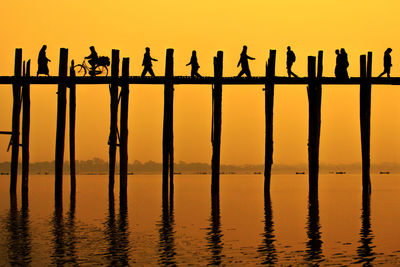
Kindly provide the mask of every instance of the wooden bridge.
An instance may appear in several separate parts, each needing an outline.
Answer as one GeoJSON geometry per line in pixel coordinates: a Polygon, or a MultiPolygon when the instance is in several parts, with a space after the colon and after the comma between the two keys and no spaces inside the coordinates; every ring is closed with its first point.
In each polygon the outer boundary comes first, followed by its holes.
{"type": "Polygon", "coordinates": [[[54,84],[58,86],[56,144],[55,159],[55,195],[56,203],[62,201],[62,188],[66,115],[67,88],[69,88],[70,156],[71,194],[75,194],[76,189],[75,166],[75,150],[76,84],[110,84],[110,133],[108,142],[109,148],[109,192],[114,193],[114,184],[116,152],[118,146],[120,157],[120,198],[125,200],[127,196],[128,136],[128,105],[130,84],[164,84],[163,150],[163,193],[172,195],[173,191],[174,158],[173,139],[173,104],[175,84],[201,84],[212,85],[212,175],[211,192],[216,195],[219,191],[222,85],[263,85],[265,93],[265,154],[264,189],[267,194],[270,189],[270,185],[273,149],[273,120],[274,86],[281,84],[302,84],[307,85],[309,105],[309,129],[308,148],[309,170],[309,193],[318,193],[319,151],[321,116],[321,93],[323,84],[360,84],[360,117],[362,152],[362,178],[363,192],[371,193],[370,174],[370,134],[371,84],[400,85],[400,77],[390,78],[372,78],[372,52],[360,56],[360,76],[347,79],[339,79],[332,77],[323,77],[323,51],[318,51],[318,57],[308,56],[308,76],[295,78],[275,76],[275,66],[276,50],[270,50],[265,76],[245,78],[231,77],[223,77],[223,52],[219,50],[214,60],[214,77],[193,78],[186,76],[174,76],[173,65],[173,49],[167,49],[166,56],[165,77],[149,77],[129,76],[129,58],[123,58],[121,76],[119,68],[120,64],[119,50],[112,50],[111,77],[77,77],[73,67],[75,62],[71,62],[70,73],[68,77],[68,49],[60,48],[59,76],[53,77],[30,77],[30,60],[22,62],[22,49],[16,49],[14,76],[0,76],[0,84],[11,84],[13,89],[12,132],[4,131],[0,134],[11,134],[11,148],[10,194],[16,194],[19,146],[22,146],[22,198],[28,199],[30,103],[30,84],[54,84]],[[20,145],[20,112],[22,108],[22,136],[20,145]],[[118,110],[120,106],[120,127],[118,131],[118,110]]]}

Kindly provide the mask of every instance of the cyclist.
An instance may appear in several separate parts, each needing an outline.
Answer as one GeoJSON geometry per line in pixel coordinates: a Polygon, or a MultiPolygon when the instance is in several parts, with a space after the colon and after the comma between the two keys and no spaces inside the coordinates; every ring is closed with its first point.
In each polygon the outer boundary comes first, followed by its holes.
{"type": "Polygon", "coordinates": [[[85,57],[85,59],[89,59],[88,62],[91,66],[90,74],[93,75],[95,75],[95,71],[94,71],[96,67],[98,60],[98,55],[96,51],[95,50],[94,46],[92,46],[90,47],[91,53],[89,56],[85,57]]]}

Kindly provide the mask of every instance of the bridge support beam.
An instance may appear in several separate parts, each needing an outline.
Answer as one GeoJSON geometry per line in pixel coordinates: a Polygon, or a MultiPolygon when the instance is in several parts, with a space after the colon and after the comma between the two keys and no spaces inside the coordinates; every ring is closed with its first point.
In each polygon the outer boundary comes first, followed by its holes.
{"type": "MultiPolygon", "coordinates": [[[[70,182],[71,190],[70,194],[74,200],[76,192],[76,179],[75,156],[75,130],[76,122],[75,124],[76,118],[76,84],[72,82],[69,85],[70,93],[69,100],[70,98],[69,107],[69,119],[70,123],[69,128],[69,134],[70,142],[69,140],[70,150],[70,182]]],[[[75,76],[74,63],[72,59],[70,69],[70,75],[72,81],[75,76]]]]}
{"type": "Polygon", "coordinates": [[[266,67],[266,73],[265,96],[265,119],[266,123],[265,144],[265,153],[264,186],[264,191],[269,193],[270,189],[271,171],[272,166],[273,162],[273,117],[274,95],[274,84],[273,79],[275,75],[275,70],[276,50],[270,50],[269,58],[266,67]]]}
{"type": "Polygon", "coordinates": [[[368,58],[366,62],[366,55],[360,56],[360,77],[365,80],[360,82],[360,119],[361,137],[362,159],[362,179],[363,191],[369,194],[371,193],[370,170],[370,128],[371,106],[371,84],[370,79],[372,75],[372,52],[368,52],[368,58]]]}
{"type": "MultiPolygon", "coordinates": [[[[22,146],[23,144],[22,151],[22,177],[21,188],[22,204],[25,206],[28,202],[28,190],[29,168],[29,146],[30,124],[30,83],[24,83],[22,89],[22,113],[23,111],[22,120],[22,146]]],[[[24,77],[30,77],[30,60],[27,61],[26,68],[24,63],[24,77]]]]}
{"type": "Polygon", "coordinates": [[[62,204],[63,164],[64,156],[65,136],[66,114],[66,86],[65,79],[67,75],[68,63],[68,49],[64,48],[60,48],[60,54],[59,73],[60,81],[58,85],[57,110],[57,119],[56,140],[55,163],[55,203],[57,207],[62,204]]]}
{"type": "MultiPolygon", "coordinates": [[[[320,128],[321,126],[321,105],[322,87],[320,82],[316,80],[316,58],[312,56],[308,56],[308,72],[309,84],[307,88],[308,97],[309,103],[309,127],[308,148],[309,170],[309,194],[317,194],[318,192],[319,161],[320,128]]],[[[322,66],[323,52],[319,50],[318,57],[318,70],[317,77],[320,78],[322,77],[322,66]]]]}
{"type": "Polygon", "coordinates": [[[213,86],[212,95],[212,134],[211,138],[213,151],[212,156],[212,164],[211,162],[212,170],[211,191],[212,195],[219,194],[220,174],[220,154],[221,140],[222,108],[222,85],[221,81],[223,70],[223,51],[218,51],[216,57],[214,57],[214,72],[215,82],[213,86]]]}
{"type": "Polygon", "coordinates": [[[109,193],[113,193],[114,189],[115,173],[116,151],[117,145],[117,134],[118,128],[117,130],[118,108],[118,86],[119,64],[119,50],[112,49],[112,54],[111,73],[112,81],[109,89],[110,93],[110,131],[108,143],[109,147],[109,193]]]}
{"type": "Polygon", "coordinates": [[[21,90],[21,85],[20,80],[17,79],[21,77],[22,69],[22,49],[18,48],[15,52],[15,58],[14,75],[17,80],[13,84],[13,101],[12,124],[12,129],[11,140],[12,148],[11,157],[10,180],[10,194],[16,194],[17,181],[18,169],[19,145],[20,118],[21,100],[20,102],[21,90]]]}
{"type": "Polygon", "coordinates": [[[120,200],[122,203],[127,201],[127,184],[128,162],[128,114],[129,92],[129,83],[127,83],[127,79],[129,76],[129,58],[123,58],[122,65],[122,73],[121,94],[120,98],[121,103],[120,124],[120,186],[120,200]]]}
{"type": "Polygon", "coordinates": [[[164,195],[163,199],[168,199],[168,190],[171,197],[173,195],[173,191],[174,157],[173,132],[173,100],[174,96],[173,79],[174,74],[173,71],[173,55],[174,49],[167,49],[166,54],[165,78],[164,91],[164,107],[163,130],[163,180],[162,185],[163,195],[164,195]]]}

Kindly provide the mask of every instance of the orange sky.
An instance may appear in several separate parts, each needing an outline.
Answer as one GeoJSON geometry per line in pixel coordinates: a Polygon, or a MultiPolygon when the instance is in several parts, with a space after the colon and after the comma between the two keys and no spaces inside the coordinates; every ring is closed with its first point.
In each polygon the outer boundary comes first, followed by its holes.
{"type": "MultiPolygon", "coordinates": [[[[398,13],[400,2],[391,0],[379,5],[377,1],[319,1],[315,0],[297,1],[250,1],[222,0],[185,1],[180,0],[140,2],[127,0],[109,1],[32,1],[4,1],[0,18],[2,42],[0,46],[0,75],[12,75],[14,48],[22,47],[24,59],[32,58],[34,74],[37,68],[37,55],[42,45],[47,44],[47,55],[52,61],[49,65],[51,75],[57,74],[59,47],[69,47],[69,58],[79,62],[90,53],[89,46],[94,45],[99,54],[111,56],[111,48],[121,49],[121,57],[131,57],[131,75],[140,75],[144,47],[150,46],[152,56],[160,60],[154,64],[155,75],[162,75],[165,67],[165,49],[175,48],[175,75],[190,75],[190,67],[186,67],[193,49],[197,50],[201,75],[212,75],[212,59],[218,50],[224,50],[224,76],[234,76],[240,71],[236,66],[243,44],[248,45],[248,54],[257,58],[249,63],[253,75],[264,75],[268,49],[277,49],[277,75],[285,75],[286,46],[291,44],[297,59],[292,70],[300,76],[306,75],[306,60],[308,55],[316,55],[318,50],[324,50],[324,76],[333,76],[336,48],[344,47],[350,56],[349,76],[359,76],[359,55],[373,50],[373,75],[378,75],[382,70],[383,53],[387,47],[392,47],[393,68],[391,76],[400,76],[400,36],[395,32],[400,21],[398,13]]],[[[261,86],[224,86],[222,108],[222,164],[262,163],[264,159],[264,96],[261,86]]],[[[323,86],[320,161],[324,163],[349,163],[361,161],[359,120],[359,88],[355,86],[323,86]]],[[[175,86],[174,127],[176,160],[211,162],[211,86],[181,86],[175,86]]],[[[276,164],[294,164],[307,162],[308,114],[306,86],[275,86],[274,139],[274,160],[276,164]]],[[[161,161],[163,102],[163,86],[131,86],[129,117],[129,161],[161,161]]],[[[83,86],[77,86],[77,159],[108,158],[109,102],[108,86],[83,86]]],[[[400,97],[399,86],[374,86],[372,90],[371,151],[372,162],[399,162],[400,140],[400,108],[397,102],[400,97]]],[[[56,86],[37,86],[31,86],[31,161],[53,160],[56,128],[56,86]]],[[[10,86],[0,86],[0,130],[11,130],[12,91],[10,86]]],[[[0,161],[9,161],[11,154],[6,152],[9,136],[0,136],[0,161]]]]}

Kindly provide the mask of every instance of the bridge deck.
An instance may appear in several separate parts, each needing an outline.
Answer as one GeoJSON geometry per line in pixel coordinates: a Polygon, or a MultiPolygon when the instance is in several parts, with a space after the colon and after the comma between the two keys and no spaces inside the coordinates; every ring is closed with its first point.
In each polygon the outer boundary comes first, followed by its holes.
{"type": "MultiPolygon", "coordinates": [[[[41,76],[39,77],[24,77],[18,78],[22,83],[37,84],[58,84],[63,81],[67,83],[84,84],[110,84],[113,80],[113,78],[109,76],[105,77],[71,77],[61,78],[57,76],[41,76]]],[[[372,84],[391,85],[400,85],[400,77],[393,77],[389,78],[385,77],[365,79],[364,80],[359,77],[354,77],[344,80],[337,79],[334,77],[321,77],[314,80],[322,84],[338,84],[343,85],[360,84],[364,81],[372,84]]],[[[218,81],[225,85],[264,85],[266,82],[266,76],[256,76],[251,78],[225,77],[221,77],[218,81]]],[[[210,76],[198,78],[193,78],[189,76],[174,76],[172,80],[173,84],[201,84],[210,85],[215,83],[216,78],[210,76]]],[[[167,79],[163,76],[150,77],[130,76],[127,79],[128,84],[164,84],[167,79]]],[[[291,78],[287,77],[277,76],[273,78],[273,84],[293,84],[304,85],[309,83],[310,79],[306,77],[291,78]]],[[[12,84],[18,80],[13,76],[0,76],[0,84],[12,84]]],[[[118,77],[119,82],[123,81],[125,82],[127,78],[118,77]]]]}

